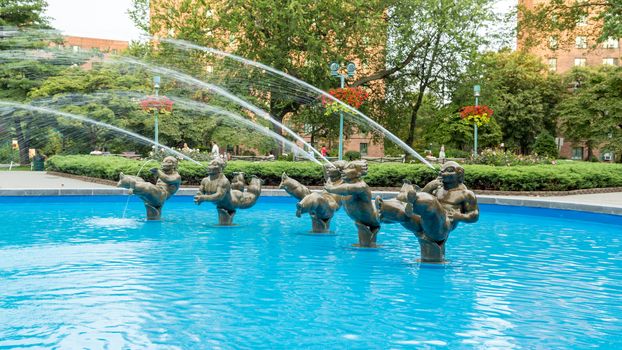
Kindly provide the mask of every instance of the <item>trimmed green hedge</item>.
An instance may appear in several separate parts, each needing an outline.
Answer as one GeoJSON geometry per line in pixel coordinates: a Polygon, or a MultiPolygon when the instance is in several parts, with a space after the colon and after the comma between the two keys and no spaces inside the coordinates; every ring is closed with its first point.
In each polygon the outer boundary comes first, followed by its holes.
{"type": "MultiPolygon", "coordinates": [[[[480,165],[464,165],[466,173],[465,184],[471,189],[511,191],[561,191],[579,189],[614,187],[622,187],[622,164],[575,162],[568,161],[553,165],[543,165],[503,167],[480,165]]],[[[141,167],[144,167],[139,175],[145,178],[152,178],[149,169],[160,165],[156,162],[152,161],[147,164],[143,161],[129,160],[121,157],[87,156],[53,156],[46,163],[47,170],[106,179],[117,181],[120,172],[135,176],[141,167]]],[[[266,185],[279,185],[283,171],[305,185],[323,185],[323,172],[320,166],[310,162],[292,162],[282,161],[260,162],[230,161],[225,172],[229,176],[234,172],[244,172],[247,176],[256,175],[264,180],[266,185]]],[[[371,187],[400,187],[404,178],[422,186],[436,177],[436,172],[420,164],[382,163],[384,164],[369,164],[369,172],[365,180],[371,187]]],[[[180,161],[179,171],[185,184],[197,186],[206,174],[205,168],[191,162],[180,161]]]]}

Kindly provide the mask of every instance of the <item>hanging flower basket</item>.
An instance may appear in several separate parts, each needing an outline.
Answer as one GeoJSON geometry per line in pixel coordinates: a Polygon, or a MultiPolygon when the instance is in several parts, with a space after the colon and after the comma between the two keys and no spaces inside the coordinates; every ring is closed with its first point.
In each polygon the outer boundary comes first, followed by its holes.
{"type": "MultiPolygon", "coordinates": [[[[369,95],[362,87],[346,87],[331,89],[328,92],[330,95],[352,107],[357,109],[368,99],[369,95]]],[[[322,95],[321,100],[325,110],[324,114],[328,116],[334,113],[343,112],[349,112],[348,108],[335,101],[334,101],[322,95]]]]}
{"type": "Polygon", "coordinates": [[[474,123],[481,126],[490,122],[491,117],[494,113],[492,109],[485,105],[481,105],[477,106],[469,106],[463,107],[460,111],[460,116],[462,120],[470,124],[474,123]]]}
{"type": "Polygon", "coordinates": [[[155,111],[162,112],[166,112],[171,113],[173,106],[173,101],[169,99],[165,96],[148,96],[139,102],[142,109],[147,112],[151,112],[155,111]]]}

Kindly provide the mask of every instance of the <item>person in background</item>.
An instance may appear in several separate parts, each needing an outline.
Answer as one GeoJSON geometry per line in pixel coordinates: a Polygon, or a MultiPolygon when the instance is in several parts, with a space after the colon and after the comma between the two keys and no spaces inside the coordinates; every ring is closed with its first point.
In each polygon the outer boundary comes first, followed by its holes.
{"type": "Polygon", "coordinates": [[[213,143],[211,153],[212,157],[219,157],[220,155],[219,148],[217,144],[215,143],[213,143]]]}
{"type": "Polygon", "coordinates": [[[443,144],[440,149],[438,158],[443,161],[446,157],[445,148],[443,144]]]}
{"type": "Polygon", "coordinates": [[[324,144],[321,148],[321,153],[323,157],[325,157],[329,154],[328,153],[327,149],[325,145],[324,144]]]}

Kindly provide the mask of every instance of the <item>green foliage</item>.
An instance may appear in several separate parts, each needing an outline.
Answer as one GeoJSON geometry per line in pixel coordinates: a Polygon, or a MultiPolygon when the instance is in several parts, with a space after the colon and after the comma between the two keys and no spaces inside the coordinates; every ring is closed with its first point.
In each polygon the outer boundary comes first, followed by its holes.
{"type": "Polygon", "coordinates": [[[425,113],[424,106],[437,100],[442,100],[445,96],[447,86],[453,86],[462,80],[465,66],[475,58],[480,47],[486,43],[488,36],[482,35],[480,28],[484,26],[486,22],[495,19],[492,10],[492,1],[484,0],[443,1],[431,0],[397,1],[389,8],[389,44],[385,74],[389,73],[394,74],[387,81],[387,96],[391,107],[384,117],[388,119],[385,125],[390,125],[409,145],[413,145],[420,110],[425,113]]]}
{"type": "Polygon", "coordinates": [[[555,36],[559,38],[559,47],[564,49],[573,45],[577,31],[581,31],[582,35],[587,35],[590,42],[602,42],[611,37],[616,39],[622,37],[622,3],[618,0],[584,0],[578,1],[551,0],[538,3],[534,7],[519,6],[519,19],[518,27],[519,41],[526,46],[536,46],[543,42],[550,36],[555,36]],[[581,22],[587,22],[588,28],[581,24],[581,22]]]}
{"type": "MultiPolygon", "coordinates": [[[[475,165],[465,165],[465,183],[469,188],[477,190],[526,191],[562,191],[578,189],[613,187],[622,186],[622,164],[616,164],[561,161],[557,165],[503,166],[475,165]]],[[[145,166],[145,161],[130,160],[119,157],[85,156],[53,156],[46,161],[47,170],[114,180],[118,180],[119,171],[134,176],[144,164],[140,177],[152,179],[148,169],[159,165],[153,162],[145,166]]],[[[261,162],[230,161],[225,172],[228,177],[234,172],[244,172],[247,176],[256,175],[263,179],[266,185],[279,185],[283,171],[305,185],[316,185],[320,186],[324,183],[323,170],[319,165],[309,162],[287,162],[283,161],[261,162]]],[[[438,172],[420,164],[386,163],[382,164],[369,164],[369,172],[365,179],[371,187],[400,187],[404,178],[421,186],[436,178],[438,172]]],[[[186,161],[180,161],[179,171],[185,185],[198,185],[206,173],[205,167],[186,161]]]]}
{"type": "Polygon", "coordinates": [[[44,16],[47,6],[47,1],[43,0],[0,0],[0,26],[11,26],[37,28],[49,28],[48,19],[44,16]]]}
{"type": "MultiPolygon", "coordinates": [[[[441,145],[458,150],[462,150],[468,154],[472,153],[464,150],[472,149],[473,145],[474,129],[473,125],[462,120],[458,113],[451,113],[449,108],[445,108],[436,113],[437,117],[429,120],[422,118],[422,124],[424,124],[424,141],[421,146],[431,143],[441,145]]],[[[478,147],[482,148],[498,146],[502,141],[502,134],[501,129],[494,115],[490,122],[478,128],[478,147]]],[[[447,157],[452,157],[449,153],[447,157]]]]}
{"type": "Polygon", "coordinates": [[[555,138],[549,133],[547,131],[543,131],[538,135],[534,144],[533,151],[535,154],[546,157],[556,158],[558,155],[558,150],[557,146],[555,142],[555,138]]]}
{"type": "Polygon", "coordinates": [[[19,162],[19,151],[13,149],[10,142],[0,145],[0,164],[7,164],[12,162],[16,163],[19,162]]]}
{"type": "Polygon", "coordinates": [[[343,158],[349,161],[360,159],[361,159],[361,156],[360,152],[351,150],[346,152],[345,153],[343,158]]]}
{"type": "Polygon", "coordinates": [[[473,105],[473,85],[477,84],[481,85],[481,95],[478,102],[490,106],[494,112],[494,117],[500,126],[503,136],[503,142],[507,148],[518,151],[523,154],[529,153],[539,132],[543,130],[547,130],[554,134],[556,125],[556,112],[555,107],[562,97],[564,86],[560,78],[553,74],[547,74],[547,68],[541,61],[539,57],[519,51],[511,52],[505,50],[495,53],[487,53],[481,56],[470,68],[470,74],[473,80],[465,80],[458,89],[453,102],[457,110],[460,106],[473,105]]]}
{"type": "Polygon", "coordinates": [[[572,84],[575,88],[568,92],[558,108],[562,129],[565,137],[570,140],[585,142],[588,149],[588,158],[592,157],[592,151],[595,147],[602,146],[606,149],[618,154],[622,151],[622,68],[602,66],[595,68],[586,68],[574,69],[566,78],[568,84],[572,84]]]}

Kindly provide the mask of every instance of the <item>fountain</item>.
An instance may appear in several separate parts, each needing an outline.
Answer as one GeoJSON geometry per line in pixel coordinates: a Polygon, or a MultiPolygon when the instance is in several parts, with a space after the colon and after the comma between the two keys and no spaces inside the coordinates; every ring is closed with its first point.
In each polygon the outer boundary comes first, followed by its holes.
{"type": "Polygon", "coordinates": [[[358,247],[376,247],[376,243],[377,235],[380,229],[380,223],[373,205],[371,191],[369,187],[362,178],[367,174],[368,168],[366,161],[351,161],[341,169],[343,183],[333,183],[329,181],[325,184],[325,190],[329,193],[341,196],[343,205],[348,216],[354,221],[357,228],[359,241],[358,247]]]}
{"type": "MultiPolygon", "coordinates": [[[[335,213],[341,206],[341,196],[323,191],[319,193],[310,191],[308,188],[289,176],[283,172],[281,181],[279,188],[284,190],[299,201],[296,205],[297,210],[295,215],[298,217],[305,213],[309,213],[312,220],[312,233],[326,233],[330,231],[330,222],[335,213]]],[[[327,183],[339,184],[342,182],[341,177],[341,171],[346,164],[344,161],[337,161],[330,164],[324,164],[324,170],[327,183]]]]}
{"type": "Polygon", "coordinates": [[[161,216],[162,208],[166,200],[176,193],[181,184],[181,178],[177,170],[178,161],[175,157],[167,156],[162,162],[161,169],[153,168],[149,171],[158,178],[155,185],[149,182],[144,181],[141,177],[126,175],[120,173],[117,187],[125,188],[129,190],[129,194],[137,195],[144,203],[146,210],[147,220],[160,220],[161,216]]]}
{"type": "MultiPolygon", "coordinates": [[[[406,181],[396,198],[374,201],[364,179],[368,166],[363,162],[325,164],[325,191],[315,192],[284,174],[281,186],[298,200],[297,212],[311,216],[314,231],[327,230],[332,223],[341,234],[353,219],[359,234],[359,247],[373,247],[381,224],[385,243],[381,251],[350,249],[350,235],[297,235],[300,223],[287,217],[293,203],[286,199],[261,196],[261,180],[253,177],[247,187],[244,173],[235,173],[230,183],[223,173],[226,162],[215,158],[195,200],[215,202],[221,224],[231,224],[236,210],[256,206],[245,213],[244,220],[254,223],[221,235],[204,225],[204,218],[186,197],[176,195],[166,201],[167,212],[178,216],[150,226],[141,221],[101,223],[93,220],[93,213],[116,212],[121,199],[115,196],[99,200],[92,196],[0,197],[0,259],[3,308],[12,312],[0,314],[0,347],[87,348],[180,348],[223,347],[320,348],[329,343],[338,348],[402,348],[463,347],[517,348],[620,347],[620,288],[622,240],[615,234],[621,232],[622,222],[617,216],[559,210],[482,204],[485,213],[478,224],[460,226],[463,234],[451,236],[456,248],[448,261],[445,256],[446,241],[459,222],[474,223],[480,216],[476,197],[463,184],[464,169],[451,161],[441,167],[438,178],[421,189],[406,181]],[[406,230],[418,237],[420,248],[416,245],[406,230]],[[419,251],[423,264],[413,262],[419,251]],[[342,204],[349,218],[337,211],[342,204]],[[476,263],[480,256],[486,256],[485,263],[476,263]]],[[[0,106],[93,122],[75,115],[2,101],[0,106]]],[[[153,190],[159,186],[124,177],[135,195],[143,187],[153,190]]],[[[168,195],[166,181],[160,178],[160,199],[168,195]]],[[[157,173],[167,174],[174,166],[165,162],[157,173]]],[[[146,144],[152,141],[124,133],[146,144]]],[[[198,110],[209,110],[205,105],[191,105],[198,110]]]]}
{"type": "Polygon", "coordinates": [[[460,222],[471,223],[477,222],[479,217],[479,210],[475,194],[464,186],[464,169],[457,163],[452,160],[443,164],[439,174],[439,178],[430,182],[422,189],[412,185],[408,182],[404,183],[396,199],[387,200],[377,197],[375,203],[379,216],[380,221],[388,223],[401,223],[403,227],[414,233],[420,243],[421,262],[438,263],[445,263],[445,245],[450,232],[454,230],[460,222]]]}
{"type": "Polygon", "coordinates": [[[262,182],[258,177],[253,176],[247,187],[239,173],[235,178],[235,183],[234,187],[223,173],[226,163],[223,159],[218,157],[211,160],[207,168],[208,172],[208,176],[202,180],[198,193],[194,197],[194,202],[198,205],[206,201],[213,202],[216,206],[218,213],[218,221],[220,226],[229,226],[233,225],[233,219],[238,209],[247,209],[255,205],[260,195],[262,182]]]}

